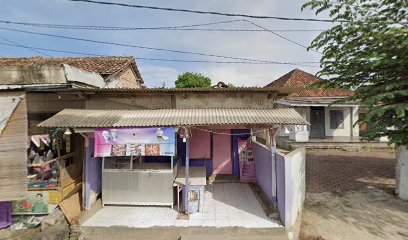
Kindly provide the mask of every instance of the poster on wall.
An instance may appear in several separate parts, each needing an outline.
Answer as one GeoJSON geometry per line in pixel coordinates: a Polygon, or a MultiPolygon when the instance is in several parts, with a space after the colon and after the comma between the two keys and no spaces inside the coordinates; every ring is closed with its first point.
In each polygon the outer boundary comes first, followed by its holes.
{"type": "Polygon", "coordinates": [[[12,202],[12,213],[14,214],[23,215],[27,214],[32,215],[38,214],[41,215],[50,213],[55,207],[57,205],[48,204],[48,200],[49,196],[47,191],[28,191],[25,196],[25,198],[21,200],[17,200],[12,202]]]}
{"type": "Polygon", "coordinates": [[[243,182],[256,182],[255,165],[253,155],[252,142],[248,139],[238,139],[238,151],[239,155],[240,171],[240,181],[243,182]]]}
{"type": "Polygon", "coordinates": [[[155,127],[153,128],[103,128],[95,130],[95,148],[94,157],[120,156],[175,156],[175,129],[172,127],[155,127]]]}

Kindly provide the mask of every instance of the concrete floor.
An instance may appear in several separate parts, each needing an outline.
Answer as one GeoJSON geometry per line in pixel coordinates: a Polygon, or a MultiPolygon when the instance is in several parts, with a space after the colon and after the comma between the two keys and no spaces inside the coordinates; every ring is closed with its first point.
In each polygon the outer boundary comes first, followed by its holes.
{"type": "Polygon", "coordinates": [[[207,185],[204,199],[203,212],[191,214],[189,220],[177,219],[177,211],[167,207],[145,207],[123,206],[106,206],[81,225],[85,227],[103,227],[122,226],[136,228],[167,227],[232,227],[255,228],[279,228],[283,226],[277,221],[268,218],[254,194],[248,185],[243,183],[218,183],[211,185],[207,185]]]}

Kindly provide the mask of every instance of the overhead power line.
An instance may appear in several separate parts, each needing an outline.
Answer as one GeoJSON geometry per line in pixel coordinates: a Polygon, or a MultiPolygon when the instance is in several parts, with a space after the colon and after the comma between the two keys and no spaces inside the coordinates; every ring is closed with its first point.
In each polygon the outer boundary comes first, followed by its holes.
{"type": "MultiPolygon", "coordinates": [[[[148,30],[156,30],[179,31],[208,31],[231,32],[264,32],[268,30],[260,29],[236,29],[214,28],[197,28],[204,26],[216,25],[228,23],[239,22],[244,21],[240,19],[241,20],[223,21],[208,23],[197,24],[176,26],[169,26],[147,27],[136,27],[114,26],[88,25],[62,24],[37,23],[31,22],[23,22],[7,20],[0,20],[0,23],[18,25],[36,27],[42,28],[63,29],[86,30],[109,31],[125,31],[148,30]]],[[[270,31],[281,32],[319,32],[326,31],[323,29],[273,29],[270,31]]]]}
{"type": "Polygon", "coordinates": [[[49,56],[50,58],[50,55],[48,55],[42,52],[30,47],[25,46],[13,41],[0,36],[0,39],[2,39],[7,42],[11,43],[17,46],[28,49],[29,50],[40,54],[45,56],[49,56]]]}
{"type": "MultiPolygon", "coordinates": [[[[197,63],[202,63],[225,64],[252,64],[259,65],[266,64],[289,65],[300,66],[315,67],[319,67],[315,65],[310,65],[308,64],[319,63],[317,62],[281,62],[261,63],[257,62],[239,61],[219,61],[197,60],[174,59],[154,58],[150,58],[138,57],[135,59],[140,60],[155,61],[174,62],[197,63]]],[[[42,48],[30,46],[24,46],[20,44],[18,46],[17,44],[3,43],[0,42],[0,45],[3,45],[17,47],[21,47],[40,50],[55,52],[74,54],[76,54],[88,56],[107,56],[98,54],[81,52],[75,51],[62,50],[46,48],[42,48]]]]}
{"type": "Polygon", "coordinates": [[[169,11],[178,12],[191,13],[200,14],[215,15],[233,17],[241,17],[259,19],[271,19],[289,21],[299,21],[322,22],[326,22],[328,23],[339,22],[327,19],[303,18],[284,17],[272,16],[251,15],[245,14],[231,13],[227,13],[211,11],[192,10],[188,9],[171,8],[165,7],[161,7],[141,5],[131,4],[116,2],[101,1],[93,0],[67,0],[74,2],[82,2],[96,4],[104,5],[117,6],[133,8],[147,9],[156,10],[169,11]]]}
{"type": "Polygon", "coordinates": [[[101,44],[118,46],[134,48],[153,50],[184,54],[203,56],[220,58],[237,60],[244,61],[256,62],[265,63],[277,63],[269,60],[263,60],[247,58],[227,56],[223,55],[203,53],[201,52],[195,52],[179,50],[160,48],[144,46],[128,44],[112,42],[104,41],[74,37],[61,35],[42,33],[23,30],[10,28],[0,27],[0,29],[11,31],[24,33],[36,35],[52,37],[79,41],[83,41],[88,42],[101,44]]]}
{"type": "MultiPolygon", "coordinates": [[[[292,43],[308,50],[308,47],[293,40],[291,40],[291,39],[281,35],[273,31],[268,29],[253,22],[248,20],[244,20],[244,21],[249,23],[257,27],[269,32],[278,37],[286,40],[292,43]]],[[[314,51],[314,52],[322,54],[322,53],[313,49],[311,50],[314,51]]]]}

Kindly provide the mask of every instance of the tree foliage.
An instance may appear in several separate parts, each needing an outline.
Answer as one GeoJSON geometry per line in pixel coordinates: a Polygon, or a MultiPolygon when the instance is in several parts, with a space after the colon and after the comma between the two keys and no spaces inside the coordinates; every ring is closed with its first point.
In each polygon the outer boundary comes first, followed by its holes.
{"type": "Polygon", "coordinates": [[[391,144],[408,145],[408,0],[312,0],[303,5],[302,9],[307,8],[314,10],[317,15],[326,11],[333,20],[334,27],[318,35],[312,42],[310,48],[322,51],[321,65],[322,69],[317,75],[328,81],[322,81],[321,85],[328,87],[342,87],[354,90],[354,95],[345,101],[359,101],[368,111],[365,119],[360,119],[360,123],[367,123],[371,127],[364,136],[368,141],[383,136],[388,136],[391,144]]]}
{"type": "Polygon", "coordinates": [[[186,72],[178,76],[177,80],[175,82],[176,88],[189,88],[206,87],[210,87],[211,85],[211,79],[207,77],[206,77],[199,73],[186,72]]]}

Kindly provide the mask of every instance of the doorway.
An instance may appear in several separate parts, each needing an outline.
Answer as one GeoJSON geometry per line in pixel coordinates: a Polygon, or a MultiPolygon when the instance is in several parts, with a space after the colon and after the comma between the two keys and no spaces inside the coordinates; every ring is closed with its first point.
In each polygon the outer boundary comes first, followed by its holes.
{"type": "Polygon", "coordinates": [[[310,138],[325,138],[325,112],[324,107],[311,107],[310,110],[310,138]]]}

